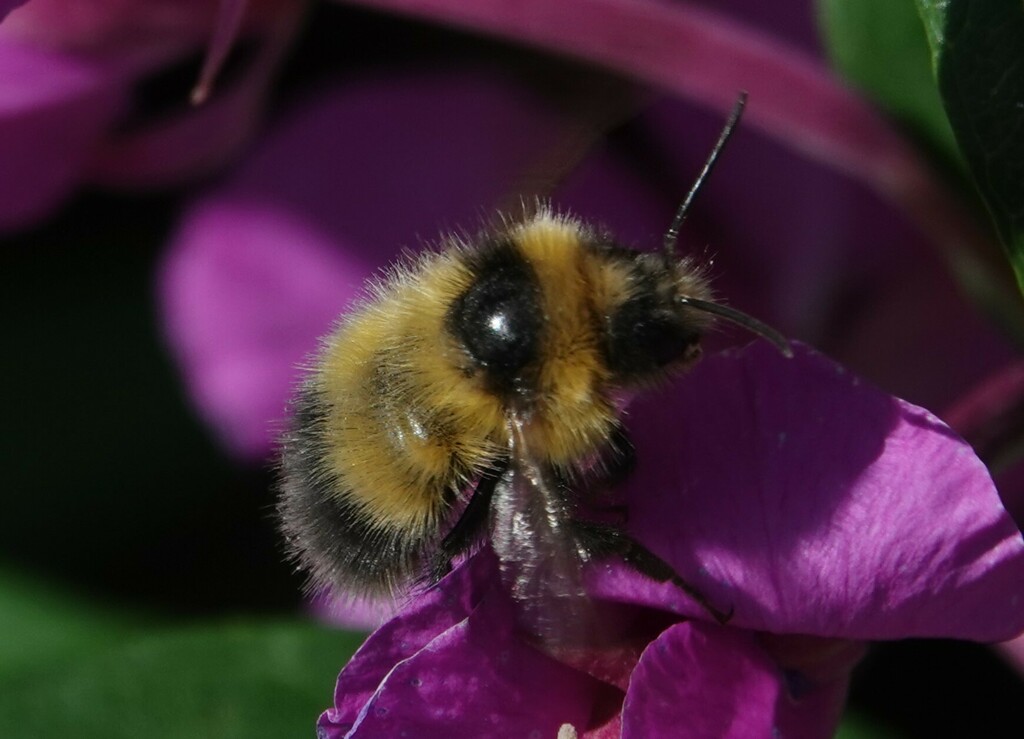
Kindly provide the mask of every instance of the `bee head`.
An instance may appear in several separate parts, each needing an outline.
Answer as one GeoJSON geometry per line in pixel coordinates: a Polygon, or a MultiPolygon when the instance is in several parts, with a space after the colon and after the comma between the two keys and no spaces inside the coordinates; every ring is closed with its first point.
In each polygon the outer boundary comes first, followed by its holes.
{"type": "Polygon", "coordinates": [[[736,324],[774,344],[785,356],[791,356],[791,350],[785,338],[775,329],[740,311],[711,301],[711,292],[706,278],[700,269],[688,260],[674,260],[663,254],[638,253],[634,255],[631,271],[635,288],[607,317],[605,361],[620,382],[641,380],[669,371],[686,368],[701,356],[701,339],[716,318],[736,324]]]}
{"type": "Polygon", "coordinates": [[[688,263],[667,264],[661,255],[637,253],[631,271],[634,288],[626,299],[607,316],[605,356],[609,369],[622,381],[636,380],[669,368],[685,366],[697,360],[701,352],[700,341],[710,321],[706,315],[687,306],[682,300],[692,298],[706,300],[711,296],[706,280],[688,263]]]}
{"type": "Polygon", "coordinates": [[[788,343],[777,331],[745,314],[710,301],[710,294],[705,277],[686,259],[678,259],[676,248],[679,232],[693,201],[736,127],[746,103],[746,93],[742,91],[713,149],[664,236],[662,252],[657,255],[637,255],[634,273],[640,275],[640,289],[622,304],[610,320],[607,356],[611,369],[623,379],[638,379],[674,365],[687,365],[700,357],[700,336],[713,316],[723,318],[771,341],[787,356],[792,356],[788,343]]]}

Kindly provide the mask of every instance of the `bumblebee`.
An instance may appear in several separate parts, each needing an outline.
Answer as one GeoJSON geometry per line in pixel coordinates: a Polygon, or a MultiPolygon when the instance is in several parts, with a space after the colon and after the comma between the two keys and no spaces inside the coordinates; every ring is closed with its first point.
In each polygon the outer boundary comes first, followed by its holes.
{"type": "Polygon", "coordinates": [[[696,193],[737,122],[745,100],[741,96],[700,176],[677,214],[660,252],[640,252],[618,245],[609,234],[544,205],[520,222],[506,221],[474,238],[449,237],[440,248],[393,267],[327,337],[293,403],[293,420],[282,441],[279,517],[291,556],[318,582],[355,595],[391,595],[418,581],[435,581],[485,536],[501,562],[502,577],[532,628],[545,629],[544,620],[566,618],[551,602],[570,602],[582,593],[580,566],[595,557],[620,556],[650,578],[675,583],[721,620],[727,619],[668,565],[619,528],[590,516],[591,492],[630,461],[631,447],[620,419],[622,396],[692,366],[701,354],[701,337],[715,314],[742,324],[788,350],[782,337],[756,320],[713,302],[707,278],[696,262],[675,255],[676,234],[696,193]]]}

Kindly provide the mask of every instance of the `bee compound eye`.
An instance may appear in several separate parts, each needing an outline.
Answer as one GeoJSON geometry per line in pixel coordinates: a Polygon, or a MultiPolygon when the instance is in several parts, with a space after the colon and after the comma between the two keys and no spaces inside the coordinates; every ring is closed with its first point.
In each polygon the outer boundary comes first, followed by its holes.
{"type": "Polygon", "coordinates": [[[509,268],[484,271],[464,295],[453,306],[449,321],[453,332],[476,362],[496,380],[510,380],[536,357],[541,327],[541,319],[536,286],[532,276],[524,265],[521,269],[509,268]]]}
{"type": "Polygon", "coordinates": [[[607,351],[609,367],[621,376],[636,376],[657,370],[676,361],[690,356],[700,341],[700,332],[684,321],[678,312],[654,307],[639,300],[633,304],[628,303],[613,316],[610,322],[607,351]]]}
{"type": "Polygon", "coordinates": [[[629,341],[633,345],[633,354],[646,358],[651,365],[658,367],[663,366],[681,357],[695,344],[699,341],[699,334],[678,321],[661,317],[633,324],[629,341]]]}

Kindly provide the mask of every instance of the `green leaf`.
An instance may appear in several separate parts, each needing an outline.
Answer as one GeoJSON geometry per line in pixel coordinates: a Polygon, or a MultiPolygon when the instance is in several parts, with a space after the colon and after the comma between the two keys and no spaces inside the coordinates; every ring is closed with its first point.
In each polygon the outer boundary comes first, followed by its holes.
{"type": "Polygon", "coordinates": [[[25,738],[128,739],[143,736],[153,739],[209,737],[246,739],[313,736],[315,721],[322,710],[331,705],[336,675],[362,640],[362,636],[301,623],[255,623],[172,630],[132,640],[66,665],[0,678],[0,736],[25,738]]]}
{"type": "Polygon", "coordinates": [[[36,667],[109,646],[121,638],[133,627],[135,620],[90,606],[21,575],[0,569],[0,643],[0,680],[29,666],[36,667]]]}
{"type": "Polygon", "coordinates": [[[880,105],[931,151],[947,167],[963,168],[963,164],[932,73],[928,42],[913,0],[818,0],[820,22],[832,63],[846,79],[880,105]]]}
{"type": "Polygon", "coordinates": [[[1024,4],[1019,0],[917,0],[931,46],[936,79],[955,136],[977,186],[989,210],[1016,273],[1019,286],[1024,290],[1024,4]]]}

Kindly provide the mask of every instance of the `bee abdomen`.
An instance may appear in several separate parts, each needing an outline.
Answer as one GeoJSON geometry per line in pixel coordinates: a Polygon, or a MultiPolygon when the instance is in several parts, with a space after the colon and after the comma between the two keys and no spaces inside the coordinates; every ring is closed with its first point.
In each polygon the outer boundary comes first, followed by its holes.
{"type": "Polygon", "coordinates": [[[343,591],[360,595],[390,595],[421,572],[421,555],[417,540],[408,536],[404,530],[382,527],[364,512],[345,500],[316,485],[309,485],[297,478],[285,480],[278,509],[282,529],[288,543],[289,553],[303,569],[310,573],[311,585],[327,584],[343,591]]]}
{"type": "Polygon", "coordinates": [[[328,585],[351,593],[369,595],[389,595],[420,574],[424,542],[422,532],[383,522],[363,506],[326,463],[322,430],[324,405],[315,399],[315,390],[307,386],[297,399],[292,431],[285,436],[282,452],[282,483],[277,512],[291,558],[309,574],[313,585],[328,585]]]}

